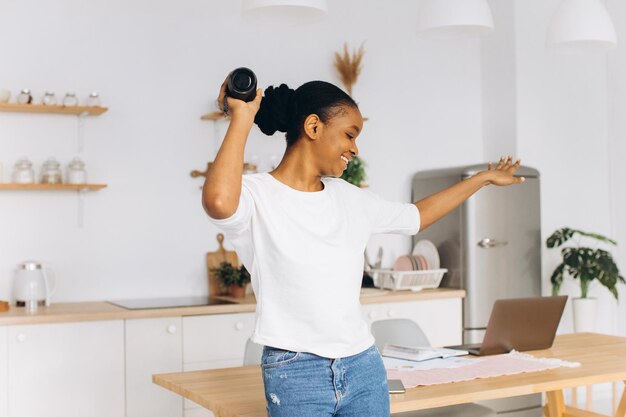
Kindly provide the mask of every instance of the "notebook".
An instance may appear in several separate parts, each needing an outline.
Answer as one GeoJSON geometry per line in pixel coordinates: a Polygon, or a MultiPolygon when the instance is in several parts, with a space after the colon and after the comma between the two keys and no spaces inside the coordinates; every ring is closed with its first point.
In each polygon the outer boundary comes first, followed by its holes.
{"type": "Polygon", "coordinates": [[[508,352],[512,350],[523,351],[551,348],[568,296],[555,296],[553,297],[538,297],[496,300],[493,307],[482,344],[467,344],[455,346],[450,346],[447,348],[466,350],[473,355],[488,355],[508,352]]]}
{"type": "Polygon", "coordinates": [[[467,355],[468,351],[445,348],[419,347],[390,344],[385,344],[382,351],[382,356],[415,361],[423,361],[438,358],[446,358],[456,356],[467,355]]]}

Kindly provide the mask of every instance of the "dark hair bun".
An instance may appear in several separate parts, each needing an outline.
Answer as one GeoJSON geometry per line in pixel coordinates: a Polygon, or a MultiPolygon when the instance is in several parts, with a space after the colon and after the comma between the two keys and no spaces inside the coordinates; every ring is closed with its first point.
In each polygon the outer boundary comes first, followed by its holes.
{"type": "Polygon", "coordinates": [[[287,132],[290,126],[289,125],[293,113],[294,97],[295,91],[291,89],[285,83],[276,88],[271,86],[264,91],[264,95],[254,121],[259,127],[262,132],[267,135],[273,135],[276,131],[287,132]]]}

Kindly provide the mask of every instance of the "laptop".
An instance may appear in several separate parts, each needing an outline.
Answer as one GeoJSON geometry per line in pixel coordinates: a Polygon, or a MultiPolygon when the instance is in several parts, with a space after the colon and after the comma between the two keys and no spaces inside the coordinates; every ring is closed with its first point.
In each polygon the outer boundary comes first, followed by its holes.
{"type": "Polygon", "coordinates": [[[466,350],[471,354],[477,356],[506,353],[512,350],[523,351],[551,348],[568,296],[554,296],[495,300],[482,343],[451,346],[447,348],[466,350]]]}

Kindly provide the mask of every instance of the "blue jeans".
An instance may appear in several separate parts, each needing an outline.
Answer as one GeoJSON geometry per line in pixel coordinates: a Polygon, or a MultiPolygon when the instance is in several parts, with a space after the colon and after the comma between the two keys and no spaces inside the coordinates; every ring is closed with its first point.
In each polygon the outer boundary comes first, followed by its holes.
{"type": "Polygon", "coordinates": [[[373,346],[364,351],[349,357],[334,359],[321,357],[311,353],[290,351],[264,346],[261,365],[266,397],[268,417],[390,417],[389,397],[386,372],[378,350],[373,346]]]}

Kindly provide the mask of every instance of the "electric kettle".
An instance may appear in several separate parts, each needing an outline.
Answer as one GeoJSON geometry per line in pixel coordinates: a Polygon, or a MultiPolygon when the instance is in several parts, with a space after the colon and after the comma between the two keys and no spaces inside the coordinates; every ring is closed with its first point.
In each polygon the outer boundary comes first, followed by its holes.
{"type": "Polygon", "coordinates": [[[14,281],[14,293],[17,306],[35,306],[44,304],[50,306],[50,297],[53,295],[56,288],[56,279],[51,268],[41,263],[34,261],[28,261],[18,264],[14,281]],[[52,278],[53,286],[50,286],[50,278],[52,278]]]}

